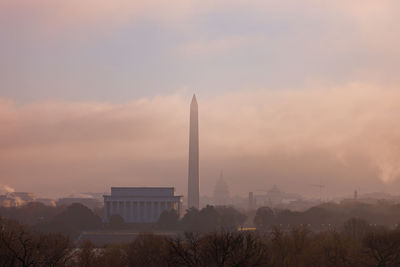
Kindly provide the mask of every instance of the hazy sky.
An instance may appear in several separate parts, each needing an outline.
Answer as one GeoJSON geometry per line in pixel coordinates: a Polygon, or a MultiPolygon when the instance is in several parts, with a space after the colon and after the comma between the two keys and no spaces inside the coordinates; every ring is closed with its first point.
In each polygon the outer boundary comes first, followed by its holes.
{"type": "Polygon", "coordinates": [[[327,195],[351,194],[353,190],[400,192],[400,129],[398,125],[400,69],[400,2],[380,0],[328,1],[212,1],[172,0],[168,1],[44,0],[28,1],[0,0],[0,184],[11,186],[20,191],[31,191],[43,195],[54,196],[86,191],[106,191],[111,186],[175,186],[179,193],[186,194],[187,174],[189,107],[191,95],[195,92],[199,101],[201,194],[211,195],[221,168],[232,193],[245,195],[248,191],[268,189],[275,184],[288,191],[319,197],[319,191],[311,184],[322,183],[327,185],[327,195]]]}

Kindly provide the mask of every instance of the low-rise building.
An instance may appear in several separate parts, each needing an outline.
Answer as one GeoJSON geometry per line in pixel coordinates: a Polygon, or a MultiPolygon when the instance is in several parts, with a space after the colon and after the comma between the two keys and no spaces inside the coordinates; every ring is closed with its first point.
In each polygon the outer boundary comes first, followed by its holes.
{"type": "Polygon", "coordinates": [[[104,195],[104,222],[108,223],[112,215],[117,214],[121,216],[126,223],[152,223],[157,222],[162,212],[166,210],[175,210],[180,218],[181,217],[183,198],[182,196],[175,196],[175,189],[172,187],[111,187],[111,195],[104,195]]]}

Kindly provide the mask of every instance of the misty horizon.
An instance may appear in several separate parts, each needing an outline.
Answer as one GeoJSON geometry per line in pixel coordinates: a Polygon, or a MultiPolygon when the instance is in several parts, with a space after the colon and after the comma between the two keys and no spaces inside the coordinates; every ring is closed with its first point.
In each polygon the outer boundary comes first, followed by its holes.
{"type": "MultiPolygon", "coordinates": [[[[386,103],[398,94],[393,90],[387,90],[376,99],[377,88],[365,88],[361,85],[352,85],[345,88],[334,88],[329,90],[311,89],[298,92],[289,90],[268,92],[233,93],[218,97],[199,100],[200,144],[200,195],[211,195],[220,170],[223,170],[232,195],[245,195],[250,191],[267,190],[276,184],[284,191],[302,194],[308,197],[317,197],[317,190],[311,185],[323,183],[326,187],[326,197],[331,198],[343,195],[351,195],[355,189],[363,193],[382,191],[394,194],[399,188],[395,139],[391,142],[390,136],[395,134],[395,129],[385,116],[397,105],[390,106],[386,103]],[[315,104],[312,99],[323,96],[328,97],[315,104]],[[342,110],[336,110],[336,105],[340,106],[342,110]],[[321,114],[313,119],[313,114],[321,114]]],[[[174,186],[179,194],[186,195],[189,112],[189,98],[180,94],[117,104],[107,103],[86,103],[50,102],[23,104],[8,101],[0,103],[4,120],[9,126],[3,134],[1,145],[4,151],[1,167],[3,177],[8,176],[11,182],[3,183],[22,191],[31,191],[46,196],[58,196],[87,191],[105,192],[112,186],[174,186]],[[25,183],[32,179],[35,183],[25,183]]]]}

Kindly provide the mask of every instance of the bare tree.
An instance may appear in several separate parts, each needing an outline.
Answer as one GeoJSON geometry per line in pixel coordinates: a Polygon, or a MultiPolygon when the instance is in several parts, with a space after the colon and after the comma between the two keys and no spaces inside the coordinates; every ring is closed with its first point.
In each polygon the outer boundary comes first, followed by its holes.
{"type": "Polygon", "coordinates": [[[168,242],[169,247],[170,263],[173,266],[186,266],[195,267],[204,266],[201,255],[202,250],[201,235],[198,233],[185,233],[183,238],[170,239],[168,242]]]}
{"type": "Polygon", "coordinates": [[[128,266],[167,266],[168,261],[166,259],[168,253],[167,244],[167,237],[160,236],[152,234],[141,234],[127,247],[127,258],[128,266]]]}
{"type": "Polygon", "coordinates": [[[124,245],[118,244],[111,244],[113,245],[108,245],[104,250],[99,259],[99,263],[100,262],[102,267],[104,267],[128,266],[128,261],[127,257],[126,248],[124,245]]]}
{"type": "Polygon", "coordinates": [[[67,266],[70,262],[72,257],[71,250],[72,252],[72,244],[68,238],[60,234],[51,233],[49,234],[41,234],[38,239],[40,256],[41,261],[41,265],[51,267],[63,266],[67,266]]]}
{"type": "Polygon", "coordinates": [[[213,266],[222,267],[226,266],[235,253],[237,251],[241,249],[242,241],[242,235],[231,232],[222,232],[218,233],[207,234],[204,238],[205,245],[204,246],[204,258],[206,261],[208,266],[213,266]]]}
{"type": "Polygon", "coordinates": [[[239,237],[236,241],[241,243],[238,249],[234,250],[229,260],[229,266],[238,266],[236,267],[245,266],[269,266],[269,252],[266,244],[262,241],[262,237],[260,235],[248,232],[244,233],[238,233],[239,237]]]}
{"type": "Polygon", "coordinates": [[[0,262],[3,266],[48,266],[53,267],[60,266],[64,266],[68,264],[71,247],[69,240],[65,237],[59,234],[41,234],[33,232],[26,227],[15,221],[7,220],[1,220],[0,239],[0,253],[1,257],[0,262]]]}
{"type": "Polygon", "coordinates": [[[35,239],[35,236],[24,226],[15,221],[2,220],[1,224],[0,235],[0,245],[2,252],[8,260],[4,265],[9,266],[19,265],[24,267],[38,265],[39,261],[38,256],[39,252],[38,247],[38,243],[35,239]]]}
{"type": "Polygon", "coordinates": [[[271,260],[273,265],[276,266],[290,266],[289,264],[290,250],[290,241],[288,237],[285,232],[283,232],[280,228],[276,227],[274,227],[271,234],[272,235],[270,247],[272,255],[271,256],[271,260]]]}
{"type": "Polygon", "coordinates": [[[346,221],[343,225],[342,233],[343,231],[343,233],[352,237],[356,239],[361,240],[366,236],[366,234],[372,230],[371,228],[365,220],[358,218],[350,218],[350,219],[346,221]]]}
{"type": "Polygon", "coordinates": [[[376,264],[376,266],[383,267],[399,266],[400,260],[400,231],[387,231],[383,232],[372,232],[368,234],[365,238],[363,243],[367,250],[368,255],[370,255],[376,264]]]}
{"type": "Polygon", "coordinates": [[[85,241],[80,245],[79,249],[75,255],[75,257],[77,261],[76,265],[82,267],[95,267],[99,266],[100,259],[102,255],[100,250],[96,249],[93,243],[89,241],[85,241]]]}

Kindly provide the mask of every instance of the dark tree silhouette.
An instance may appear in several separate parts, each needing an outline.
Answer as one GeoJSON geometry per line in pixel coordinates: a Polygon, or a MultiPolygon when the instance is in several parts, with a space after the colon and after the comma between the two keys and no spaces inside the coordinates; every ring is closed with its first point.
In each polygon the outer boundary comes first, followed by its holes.
{"type": "Polygon", "coordinates": [[[69,206],[68,206],[66,210],[55,216],[51,221],[40,224],[35,227],[37,230],[47,232],[57,232],[65,234],[72,238],[76,238],[82,231],[89,230],[94,230],[99,229],[102,225],[101,219],[97,216],[88,208],[81,204],[75,203],[69,206]]]}
{"type": "Polygon", "coordinates": [[[399,266],[400,260],[400,231],[395,230],[390,232],[386,231],[380,232],[374,232],[368,233],[363,242],[364,246],[367,248],[368,252],[372,257],[375,262],[376,266],[388,267],[395,266],[399,266]]]}
{"type": "Polygon", "coordinates": [[[170,261],[168,258],[167,237],[159,236],[151,234],[141,234],[136,238],[134,242],[130,244],[127,250],[127,261],[129,267],[144,266],[167,266],[170,261]]]}
{"type": "Polygon", "coordinates": [[[243,214],[236,210],[235,208],[231,207],[221,206],[217,206],[216,209],[217,212],[219,217],[219,227],[225,230],[234,230],[243,225],[243,224],[246,219],[246,215],[243,214]]]}
{"type": "Polygon", "coordinates": [[[126,225],[124,219],[118,214],[112,214],[109,220],[109,225],[108,223],[109,228],[114,229],[118,229],[118,230],[126,228],[126,225]]]}
{"type": "Polygon", "coordinates": [[[157,227],[160,229],[165,230],[175,230],[178,228],[178,224],[179,218],[177,212],[174,210],[167,210],[162,213],[161,214],[159,219],[157,223],[157,227]]]}
{"type": "Polygon", "coordinates": [[[254,223],[256,226],[256,227],[261,229],[271,227],[275,222],[275,215],[273,210],[267,207],[262,207],[258,209],[254,218],[254,223]]]}
{"type": "Polygon", "coordinates": [[[359,218],[352,218],[348,220],[343,224],[342,231],[343,233],[350,236],[355,239],[362,240],[366,235],[366,234],[372,230],[368,223],[364,220],[359,218]]]}
{"type": "Polygon", "coordinates": [[[0,220],[0,266],[64,266],[69,262],[72,248],[68,239],[61,235],[57,234],[40,234],[33,232],[27,227],[22,225],[15,221],[9,220],[0,220]]]}

